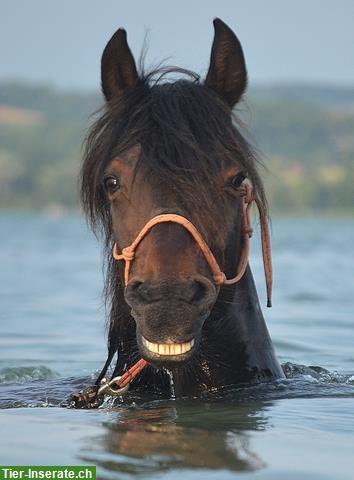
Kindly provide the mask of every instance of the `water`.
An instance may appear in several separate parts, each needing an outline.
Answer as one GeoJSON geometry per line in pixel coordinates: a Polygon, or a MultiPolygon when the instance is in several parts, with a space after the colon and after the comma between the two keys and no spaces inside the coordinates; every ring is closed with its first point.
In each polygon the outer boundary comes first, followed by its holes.
{"type": "MultiPolygon", "coordinates": [[[[176,479],[182,474],[185,479],[228,479],[241,477],[259,479],[354,479],[354,221],[347,219],[286,219],[273,221],[273,253],[275,269],[274,309],[264,309],[275,346],[288,378],[271,384],[233,389],[200,399],[163,400],[147,397],[139,398],[131,394],[114,404],[109,399],[99,410],[81,411],[63,408],[62,400],[93,378],[105,359],[104,316],[101,299],[102,273],[99,247],[79,217],[49,218],[42,216],[0,216],[1,311],[0,316],[0,464],[95,464],[100,478],[151,478],[176,479]]],[[[251,261],[263,307],[265,298],[261,257],[258,243],[253,239],[251,261]]]]}

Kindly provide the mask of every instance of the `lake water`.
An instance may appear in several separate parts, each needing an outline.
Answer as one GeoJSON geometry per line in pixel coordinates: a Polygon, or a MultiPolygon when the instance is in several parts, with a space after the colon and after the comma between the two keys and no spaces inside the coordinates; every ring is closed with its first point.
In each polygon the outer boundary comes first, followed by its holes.
{"type": "Polygon", "coordinates": [[[255,234],[252,246],[251,264],[271,335],[288,378],[271,384],[236,389],[202,399],[161,400],[128,396],[114,404],[108,401],[98,410],[75,410],[61,407],[61,401],[96,374],[105,360],[104,312],[101,301],[102,273],[99,245],[87,231],[84,221],[78,217],[51,218],[43,216],[1,215],[0,220],[0,426],[0,464],[45,465],[97,465],[98,478],[113,478],[186,479],[277,479],[350,480],[354,479],[354,221],[349,219],[281,219],[273,221],[273,250],[275,281],[272,309],[266,309],[261,257],[255,234]]]}

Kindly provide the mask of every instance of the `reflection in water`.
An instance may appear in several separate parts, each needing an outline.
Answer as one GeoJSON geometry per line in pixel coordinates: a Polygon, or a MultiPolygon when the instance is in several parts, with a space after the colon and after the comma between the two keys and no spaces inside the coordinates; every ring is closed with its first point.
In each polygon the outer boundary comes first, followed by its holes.
{"type": "Polygon", "coordinates": [[[210,403],[203,403],[199,401],[154,402],[142,407],[118,408],[116,417],[105,424],[106,430],[103,437],[83,453],[81,459],[95,464],[105,470],[129,473],[151,473],[174,468],[193,468],[226,469],[237,471],[255,471],[265,466],[264,462],[251,449],[249,431],[265,430],[267,422],[264,412],[264,405],[260,404],[246,405],[210,403]]]}

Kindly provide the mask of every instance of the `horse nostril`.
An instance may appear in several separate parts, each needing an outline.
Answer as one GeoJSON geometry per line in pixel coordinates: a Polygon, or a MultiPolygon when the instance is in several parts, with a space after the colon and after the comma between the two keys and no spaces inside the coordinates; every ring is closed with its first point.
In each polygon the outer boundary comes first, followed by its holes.
{"type": "Polygon", "coordinates": [[[143,282],[138,280],[134,280],[130,281],[126,288],[125,297],[127,301],[130,305],[137,303],[141,297],[141,293],[140,289],[143,282]]]}
{"type": "Polygon", "coordinates": [[[162,300],[165,292],[159,286],[159,284],[155,284],[149,281],[131,280],[127,286],[125,294],[125,297],[127,301],[131,306],[135,305],[135,306],[147,304],[157,301],[162,300]]]}
{"type": "Polygon", "coordinates": [[[205,284],[199,281],[194,281],[191,287],[191,295],[190,302],[193,303],[201,303],[207,297],[208,293],[207,288],[205,284]]]}
{"type": "Polygon", "coordinates": [[[210,281],[201,277],[192,281],[191,287],[190,303],[197,304],[209,303],[214,295],[216,290],[210,281]]]}

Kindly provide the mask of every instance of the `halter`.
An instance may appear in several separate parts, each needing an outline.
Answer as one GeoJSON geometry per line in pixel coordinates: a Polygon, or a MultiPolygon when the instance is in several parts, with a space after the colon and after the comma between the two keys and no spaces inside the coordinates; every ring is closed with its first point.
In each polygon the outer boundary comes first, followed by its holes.
{"type": "MultiPolygon", "coordinates": [[[[232,279],[227,279],[225,274],[220,268],[210,249],[195,226],[185,217],[175,214],[169,214],[157,215],[146,223],[130,246],[123,248],[122,253],[118,254],[116,242],[113,247],[113,259],[125,261],[124,278],[125,285],[128,284],[131,265],[134,259],[137,248],[143,239],[155,225],[168,222],[176,223],[182,226],[190,233],[202,252],[212,272],[214,283],[219,286],[234,284],[242,278],[246,270],[248,263],[252,230],[250,220],[250,208],[254,201],[259,212],[263,261],[266,282],[267,298],[267,307],[271,307],[272,279],[272,270],[270,238],[267,220],[263,207],[253,192],[252,185],[244,183],[238,188],[242,199],[242,233],[243,243],[236,274],[232,279]]],[[[117,396],[125,394],[131,381],[145,369],[148,364],[147,360],[141,359],[130,368],[121,376],[113,376],[109,382],[104,376],[113,358],[114,353],[111,349],[104,367],[96,380],[95,385],[88,388],[71,396],[71,404],[77,408],[96,408],[102,403],[105,395],[117,396]]]]}
{"type": "Polygon", "coordinates": [[[250,221],[250,209],[253,202],[256,203],[259,213],[261,228],[261,238],[264,270],[265,274],[267,295],[267,306],[271,308],[272,276],[272,270],[270,240],[268,225],[266,217],[262,206],[257,198],[253,194],[252,186],[246,182],[238,188],[242,199],[242,232],[243,244],[236,274],[233,278],[227,279],[225,273],[222,272],[214,256],[209,247],[197,229],[188,219],[183,216],[175,214],[164,214],[155,216],[147,222],[138,234],[134,241],[119,254],[116,243],[114,243],[112,254],[116,261],[125,260],[124,278],[124,282],[126,286],[128,285],[130,269],[138,246],[144,238],[155,225],[168,222],[177,223],[186,229],[191,235],[197,244],[204,256],[208,264],[213,275],[213,280],[216,285],[229,285],[238,282],[243,276],[246,270],[248,263],[250,247],[250,239],[253,232],[250,221]]]}

